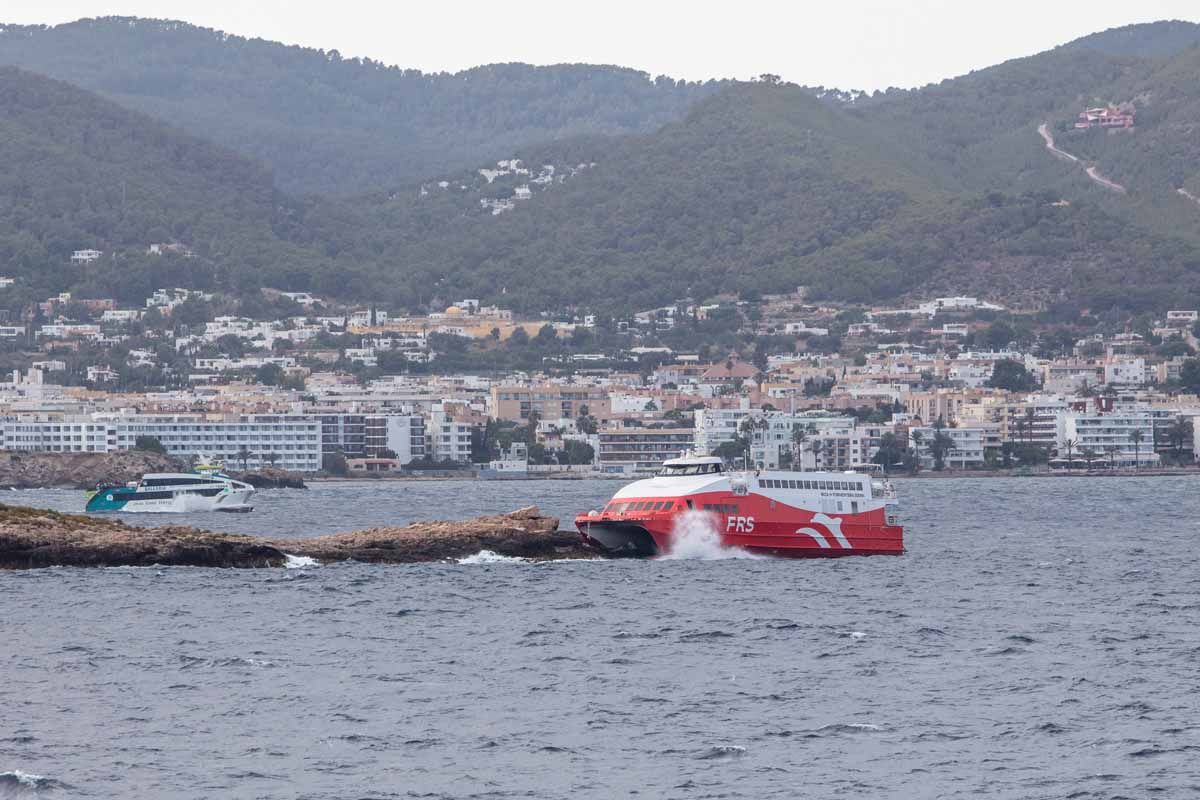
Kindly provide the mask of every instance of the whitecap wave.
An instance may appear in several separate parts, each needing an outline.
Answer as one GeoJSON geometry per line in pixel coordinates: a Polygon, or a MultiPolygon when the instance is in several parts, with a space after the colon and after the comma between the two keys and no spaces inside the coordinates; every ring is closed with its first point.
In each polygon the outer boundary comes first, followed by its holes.
{"type": "Polygon", "coordinates": [[[0,772],[0,796],[13,792],[34,792],[59,788],[63,785],[58,781],[44,776],[25,772],[19,769],[10,771],[0,772]]]}
{"type": "Polygon", "coordinates": [[[463,565],[491,564],[508,563],[528,563],[528,559],[517,557],[501,555],[490,550],[483,550],[478,553],[473,555],[458,559],[457,563],[463,565]]]}
{"type": "Polygon", "coordinates": [[[661,560],[704,560],[755,559],[760,557],[739,548],[724,546],[713,515],[699,510],[689,510],[676,517],[671,534],[672,546],[670,552],[660,557],[661,560]]]}
{"type": "Polygon", "coordinates": [[[283,566],[287,569],[296,569],[311,568],[320,566],[319,562],[313,558],[305,556],[298,556],[284,553],[286,560],[283,566]]]}

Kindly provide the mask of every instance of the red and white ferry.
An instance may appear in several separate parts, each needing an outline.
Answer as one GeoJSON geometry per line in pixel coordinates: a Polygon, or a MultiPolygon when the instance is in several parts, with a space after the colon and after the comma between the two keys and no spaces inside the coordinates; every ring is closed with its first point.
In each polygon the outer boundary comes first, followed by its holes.
{"type": "Polygon", "coordinates": [[[574,522],[586,541],[614,555],[649,556],[671,553],[680,518],[700,511],[718,531],[721,545],[774,556],[799,557],[829,557],[904,553],[903,532],[896,519],[897,496],[889,481],[859,473],[770,471],[729,472],[719,457],[692,456],[667,460],[658,476],[629,484],[616,493],[604,509],[577,516],[574,522]]]}

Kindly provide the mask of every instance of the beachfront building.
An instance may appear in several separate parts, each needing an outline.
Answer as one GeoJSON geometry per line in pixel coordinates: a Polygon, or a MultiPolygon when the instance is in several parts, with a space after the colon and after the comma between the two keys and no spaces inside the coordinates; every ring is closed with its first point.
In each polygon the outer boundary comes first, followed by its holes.
{"type": "Polygon", "coordinates": [[[1071,441],[1072,459],[1089,454],[1101,464],[1117,467],[1152,467],[1160,465],[1160,456],[1155,450],[1155,423],[1153,414],[1146,411],[1085,412],[1072,410],[1059,414],[1056,445],[1060,458],[1066,458],[1067,443],[1071,441]]]}
{"type": "MultiPolygon", "coordinates": [[[[998,434],[999,424],[992,426],[943,427],[939,433],[948,438],[943,460],[946,469],[967,469],[980,468],[985,465],[989,439],[995,438],[998,434]]],[[[909,430],[909,444],[917,455],[923,469],[932,469],[935,465],[936,460],[933,455],[934,444],[939,431],[931,426],[914,427],[909,430]]]]}
{"type": "Polygon", "coordinates": [[[159,415],[53,415],[13,416],[0,421],[0,446],[7,450],[51,452],[108,452],[134,449],[140,436],[159,440],[169,455],[209,462],[223,462],[231,466],[242,466],[244,455],[246,467],[252,469],[270,466],[301,472],[314,472],[321,468],[321,423],[317,418],[294,415],[217,415],[195,414],[159,415]]]}
{"type": "Polygon", "coordinates": [[[678,457],[690,450],[693,443],[693,430],[689,428],[660,428],[656,429],[630,427],[618,429],[599,431],[599,465],[602,472],[610,474],[631,475],[645,475],[657,473],[665,460],[678,457]]]}

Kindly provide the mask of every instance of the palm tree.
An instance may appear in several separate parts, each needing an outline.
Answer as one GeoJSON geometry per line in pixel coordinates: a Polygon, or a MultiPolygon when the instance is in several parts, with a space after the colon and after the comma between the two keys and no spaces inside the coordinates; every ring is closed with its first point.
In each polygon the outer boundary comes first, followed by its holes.
{"type": "Polygon", "coordinates": [[[814,469],[819,469],[819,457],[823,449],[823,441],[816,439],[809,443],[809,450],[812,454],[814,459],[814,469]]]}
{"type": "Polygon", "coordinates": [[[924,435],[920,430],[910,432],[910,438],[913,443],[913,448],[919,464],[921,453],[921,449],[924,439],[924,435]]]}
{"type": "Polygon", "coordinates": [[[243,471],[244,472],[248,470],[248,462],[254,455],[244,444],[236,454],[236,458],[241,462],[243,471]]]}
{"type": "Polygon", "coordinates": [[[1026,409],[1024,417],[1026,424],[1026,429],[1028,433],[1029,440],[1027,444],[1031,443],[1034,431],[1035,411],[1032,407],[1026,409]]]}
{"type": "Polygon", "coordinates": [[[1085,447],[1081,451],[1081,455],[1085,460],[1085,464],[1087,471],[1091,472],[1091,466],[1093,461],[1098,455],[1095,450],[1085,447]]]}
{"type": "Polygon", "coordinates": [[[1139,469],[1140,465],[1140,446],[1145,437],[1143,431],[1139,430],[1135,430],[1130,434],[1130,438],[1134,445],[1135,455],[1135,471],[1139,469]]]}
{"type": "Polygon", "coordinates": [[[1064,442],[1064,446],[1067,452],[1067,468],[1069,472],[1073,467],[1073,454],[1074,450],[1078,445],[1078,441],[1075,439],[1068,439],[1064,442]]]}

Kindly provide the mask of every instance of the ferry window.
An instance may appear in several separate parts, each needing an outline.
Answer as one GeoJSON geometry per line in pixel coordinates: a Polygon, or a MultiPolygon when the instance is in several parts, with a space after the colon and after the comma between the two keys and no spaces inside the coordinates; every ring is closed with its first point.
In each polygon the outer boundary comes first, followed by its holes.
{"type": "Polygon", "coordinates": [[[798,489],[798,481],[794,480],[788,480],[788,488],[793,489],[798,489]]]}

